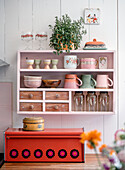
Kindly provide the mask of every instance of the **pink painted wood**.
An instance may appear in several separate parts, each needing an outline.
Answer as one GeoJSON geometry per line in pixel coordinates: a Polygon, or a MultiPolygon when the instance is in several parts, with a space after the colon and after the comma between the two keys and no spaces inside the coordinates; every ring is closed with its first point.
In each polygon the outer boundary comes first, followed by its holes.
{"type": "Polygon", "coordinates": [[[12,83],[8,82],[0,82],[0,153],[3,153],[3,133],[7,128],[12,126],[12,83]]]}

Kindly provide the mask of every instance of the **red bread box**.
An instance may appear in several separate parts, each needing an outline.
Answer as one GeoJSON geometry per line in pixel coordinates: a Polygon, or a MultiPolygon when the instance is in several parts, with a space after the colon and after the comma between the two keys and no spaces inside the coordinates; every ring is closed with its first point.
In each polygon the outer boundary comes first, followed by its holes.
{"type": "Polygon", "coordinates": [[[84,154],[84,145],[80,143],[80,135],[83,131],[84,130],[80,128],[64,129],[46,129],[43,131],[24,131],[20,128],[10,128],[5,131],[5,161],[10,162],[83,162],[85,161],[84,154]]]}

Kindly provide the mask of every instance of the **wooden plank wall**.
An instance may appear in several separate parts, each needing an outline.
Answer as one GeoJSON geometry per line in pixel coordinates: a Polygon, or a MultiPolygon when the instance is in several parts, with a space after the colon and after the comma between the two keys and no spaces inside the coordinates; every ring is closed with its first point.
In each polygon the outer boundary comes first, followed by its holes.
{"type": "MultiPolygon", "coordinates": [[[[87,30],[87,34],[83,38],[81,45],[82,48],[85,42],[91,40],[96,37],[98,41],[99,40],[104,41],[109,49],[117,50],[117,0],[70,0],[0,0],[0,58],[5,60],[10,63],[10,67],[6,69],[0,69],[0,81],[9,81],[13,82],[13,127],[22,127],[22,119],[27,115],[17,115],[16,110],[16,60],[17,50],[24,49],[24,43],[22,43],[20,37],[21,33],[31,31],[35,34],[39,31],[46,31],[50,37],[51,32],[48,28],[48,24],[54,24],[55,16],[60,16],[66,13],[73,19],[77,19],[81,16],[84,16],[84,9],[89,7],[90,8],[100,8],[101,12],[101,21],[100,25],[84,25],[87,30]]],[[[118,126],[117,121],[117,115],[113,116],[87,116],[75,115],[71,116],[67,115],[51,115],[42,116],[45,120],[45,127],[53,128],[84,127],[86,131],[97,129],[102,132],[102,142],[109,143],[113,140],[113,133],[118,126]]],[[[35,49],[38,47],[38,43],[34,40],[30,45],[31,49],[35,49]]],[[[49,49],[49,38],[45,47],[45,49],[49,49]]],[[[87,154],[91,152],[90,150],[86,150],[87,154]]]]}

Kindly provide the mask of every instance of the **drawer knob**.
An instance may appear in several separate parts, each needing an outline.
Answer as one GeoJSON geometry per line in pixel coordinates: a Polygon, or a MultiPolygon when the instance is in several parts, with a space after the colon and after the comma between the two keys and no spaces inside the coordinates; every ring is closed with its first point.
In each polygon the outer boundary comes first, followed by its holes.
{"type": "Polygon", "coordinates": [[[34,105],[30,105],[29,108],[33,110],[34,109],[34,105]]]}
{"type": "Polygon", "coordinates": [[[33,94],[29,94],[29,98],[33,98],[33,94]]]}
{"type": "Polygon", "coordinates": [[[56,94],[56,98],[59,98],[61,96],[58,94],[56,94]]]}
{"type": "Polygon", "coordinates": [[[55,110],[58,110],[59,108],[60,107],[56,105],[55,108],[55,110]]]}

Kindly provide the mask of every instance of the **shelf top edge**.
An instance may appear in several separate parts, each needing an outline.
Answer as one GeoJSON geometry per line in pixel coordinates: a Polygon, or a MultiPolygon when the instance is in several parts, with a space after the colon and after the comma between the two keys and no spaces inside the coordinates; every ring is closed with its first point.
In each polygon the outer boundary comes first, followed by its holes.
{"type": "Polygon", "coordinates": [[[53,114],[58,115],[56,114],[61,115],[78,115],[78,114],[87,116],[94,115],[101,115],[99,116],[106,115],[115,115],[115,113],[113,112],[60,112],[62,113],[58,112],[24,112],[18,111],[17,114],[36,114],[47,115],[51,114],[49,115],[55,115],[53,114]]]}
{"type": "Polygon", "coordinates": [[[24,91],[22,90],[27,91],[110,91],[108,92],[112,91],[111,92],[115,90],[113,89],[74,89],[60,88],[34,88],[36,89],[32,88],[20,88],[20,91],[24,91]]]}
{"type": "MultiPolygon", "coordinates": [[[[112,53],[116,51],[114,50],[84,50],[80,49],[78,50],[70,50],[70,53],[112,53]]],[[[52,52],[56,50],[18,50],[18,53],[33,53],[31,52],[38,53],[54,53],[52,52]]],[[[64,54],[68,54],[64,51],[63,52],[64,54]]]]}

